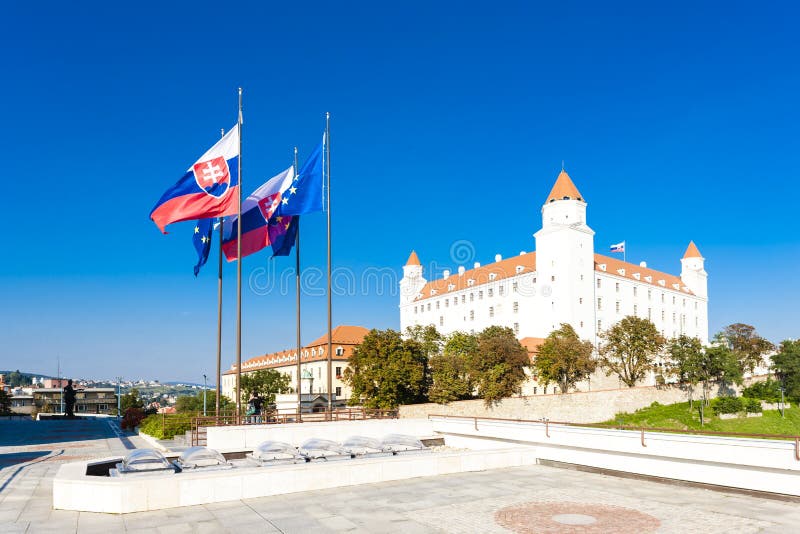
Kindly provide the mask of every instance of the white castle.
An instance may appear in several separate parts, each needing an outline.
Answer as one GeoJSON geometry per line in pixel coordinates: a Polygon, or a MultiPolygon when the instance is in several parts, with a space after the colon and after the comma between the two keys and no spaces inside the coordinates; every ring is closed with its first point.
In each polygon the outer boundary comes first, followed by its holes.
{"type": "Polygon", "coordinates": [[[684,334],[708,343],[708,316],[707,277],[703,258],[694,243],[690,242],[681,261],[681,274],[676,276],[648,268],[645,263],[634,264],[596,253],[594,245],[594,231],[587,225],[586,202],[566,172],[562,170],[542,208],[542,228],[534,234],[536,251],[505,259],[495,256],[495,262],[482,266],[476,263],[471,270],[460,266],[456,274],[445,270],[441,278],[429,281],[423,277],[423,268],[416,253],[412,252],[403,270],[404,275],[400,283],[400,321],[402,330],[414,325],[434,325],[443,335],[458,331],[479,331],[491,325],[510,327],[529,349],[563,323],[571,324],[580,337],[597,345],[599,334],[626,316],[632,315],[649,319],[664,336],[669,338],[684,334]]]}

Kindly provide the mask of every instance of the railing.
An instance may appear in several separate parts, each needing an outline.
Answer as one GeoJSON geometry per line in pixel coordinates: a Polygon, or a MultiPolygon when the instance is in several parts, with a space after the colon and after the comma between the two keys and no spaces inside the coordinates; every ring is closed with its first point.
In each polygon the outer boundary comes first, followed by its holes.
{"type": "Polygon", "coordinates": [[[373,409],[354,408],[349,409],[319,412],[308,412],[272,413],[264,415],[241,415],[229,414],[217,416],[198,416],[192,418],[191,429],[191,446],[205,445],[207,441],[206,427],[245,425],[266,425],[300,423],[346,421],[374,419],[394,419],[398,417],[398,410],[381,410],[373,409]]]}
{"type": "Polygon", "coordinates": [[[800,461],[800,435],[767,434],[702,430],[687,430],[671,428],[637,426],[633,425],[612,425],[600,423],[579,423],[559,421],[553,421],[546,418],[534,419],[520,419],[436,414],[429,414],[428,419],[432,418],[457,419],[473,421],[474,430],[479,430],[478,421],[490,421],[543,424],[545,428],[545,437],[550,438],[550,425],[632,431],[640,432],[642,447],[647,447],[645,440],[645,432],[718,436],[723,437],[740,437],[758,439],[774,439],[794,442],[794,450],[795,460],[800,461]]]}

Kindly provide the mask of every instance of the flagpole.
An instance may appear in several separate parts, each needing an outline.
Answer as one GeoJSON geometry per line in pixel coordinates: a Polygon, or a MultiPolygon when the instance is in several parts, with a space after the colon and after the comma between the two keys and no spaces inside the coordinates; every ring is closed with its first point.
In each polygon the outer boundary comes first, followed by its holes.
{"type": "MultiPolygon", "coordinates": [[[[218,307],[217,336],[217,354],[215,404],[215,410],[216,418],[220,416],[221,377],[221,350],[222,322],[222,299],[223,277],[222,240],[223,242],[223,217],[218,217],[219,227],[219,240],[218,263],[218,307]]],[[[224,136],[224,129],[221,129],[221,136],[224,136]]]]}
{"type": "Polygon", "coordinates": [[[332,391],[332,305],[331,282],[331,266],[332,268],[331,253],[332,248],[331,241],[331,188],[330,165],[330,113],[326,111],[325,146],[327,185],[327,294],[327,321],[328,325],[327,338],[327,385],[328,407],[329,412],[333,412],[332,391]]]}
{"type": "Polygon", "coordinates": [[[237,425],[240,421],[241,411],[241,342],[242,320],[242,257],[241,253],[242,231],[242,193],[243,189],[242,170],[242,88],[238,87],[238,116],[239,142],[238,172],[239,192],[238,212],[237,225],[237,314],[236,349],[237,364],[236,383],[236,419],[237,425]]]}
{"type": "MultiPolygon", "coordinates": [[[[301,389],[302,385],[301,378],[301,352],[302,348],[301,343],[301,278],[300,271],[301,267],[300,252],[300,219],[298,215],[296,222],[297,228],[295,247],[296,257],[296,324],[297,366],[297,375],[296,379],[297,389],[297,404],[298,421],[301,417],[301,410],[302,402],[301,389]]],[[[297,180],[298,162],[297,158],[298,156],[297,146],[294,149],[294,166],[295,180],[297,180]]]]}

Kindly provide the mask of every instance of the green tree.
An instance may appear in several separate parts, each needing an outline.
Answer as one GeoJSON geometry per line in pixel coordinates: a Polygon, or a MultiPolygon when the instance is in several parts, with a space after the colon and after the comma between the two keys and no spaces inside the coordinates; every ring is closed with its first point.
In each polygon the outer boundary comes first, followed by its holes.
{"type": "Polygon", "coordinates": [[[784,340],[780,346],[779,352],[772,356],[773,367],[779,380],[782,382],[786,395],[795,400],[800,400],[800,340],[784,340]]]}
{"type": "Polygon", "coordinates": [[[442,352],[431,357],[430,362],[432,381],[428,396],[432,402],[444,404],[457,400],[471,399],[474,388],[473,378],[470,373],[470,364],[478,352],[478,341],[475,335],[463,332],[455,332],[447,338],[442,352]]]}
{"type": "Polygon", "coordinates": [[[717,380],[722,386],[733,383],[742,384],[742,369],[736,355],[725,345],[715,345],[705,349],[701,354],[695,369],[697,380],[702,383],[702,390],[703,396],[700,409],[701,425],[704,421],[704,407],[709,404],[708,393],[710,383],[717,380]]]}
{"type": "Polygon", "coordinates": [[[139,392],[137,388],[131,388],[127,393],[123,394],[120,398],[120,407],[123,414],[130,408],[135,408],[144,409],[144,403],[140,397],[139,392]]]}
{"type": "Polygon", "coordinates": [[[498,402],[504,398],[521,392],[521,385],[526,380],[525,370],[530,364],[527,351],[519,342],[510,328],[497,326],[489,326],[477,335],[478,351],[472,356],[469,367],[479,397],[483,399],[487,406],[498,402]]]}
{"type": "MultiPolygon", "coordinates": [[[[203,391],[201,390],[195,395],[183,395],[178,397],[175,404],[176,412],[181,413],[199,413],[203,411],[203,391]]],[[[208,414],[214,412],[215,408],[216,390],[208,390],[206,400],[208,414]]],[[[224,395],[220,397],[220,411],[231,411],[235,410],[235,403],[224,395]]],[[[243,379],[246,375],[242,375],[243,379]]]]}
{"type": "Polygon", "coordinates": [[[6,384],[12,387],[17,387],[30,385],[32,381],[31,377],[23,374],[17,369],[17,370],[9,373],[5,375],[4,380],[6,384]]]}
{"type": "Polygon", "coordinates": [[[562,323],[560,328],[550,333],[543,344],[539,348],[533,363],[537,373],[539,382],[546,386],[553,381],[559,385],[561,393],[565,393],[578,382],[587,379],[596,368],[598,362],[592,357],[593,347],[590,341],[581,340],[571,325],[562,323]]]}
{"type": "Polygon", "coordinates": [[[616,374],[625,385],[633,387],[646,376],[653,367],[655,357],[664,345],[664,339],[651,321],[633,316],[627,316],[609,329],[601,334],[603,342],[600,347],[600,365],[605,369],[606,375],[616,374]]]}
{"type": "Polygon", "coordinates": [[[678,337],[671,340],[667,347],[667,373],[676,377],[679,383],[686,386],[690,405],[692,410],[694,389],[700,380],[699,368],[703,355],[703,346],[699,339],[687,336],[682,334],[678,337]]]}
{"type": "Polygon", "coordinates": [[[11,396],[4,390],[0,388],[0,415],[7,415],[11,414],[11,396]]]}
{"type": "Polygon", "coordinates": [[[362,404],[368,408],[393,409],[399,405],[425,401],[428,382],[428,367],[425,349],[421,343],[411,338],[403,338],[399,332],[390,329],[384,330],[373,329],[366,335],[361,344],[354,349],[349,359],[349,366],[344,370],[343,379],[352,389],[350,404],[362,404]]]}
{"type": "MultiPolygon", "coordinates": [[[[273,369],[265,369],[242,374],[240,381],[242,396],[241,401],[244,406],[251,396],[256,393],[264,400],[265,404],[270,404],[274,403],[276,394],[286,393],[290,391],[289,376],[273,369]]],[[[200,405],[202,410],[202,396],[200,399],[200,405]]]]}
{"type": "Polygon", "coordinates": [[[743,371],[748,371],[752,373],[756,367],[760,365],[765,354],[775,349],[775,347],[771,342],[758,335],[755,328],[751,325],[740,323],[736,323],[727,326],[715,336],[715,341],[723,343],[731,350],[738,360],[743,371]]]}
{"type": "Polygon", "coordinates": [[[419,325],[407,327],[405,337],[413,340],[420,344],[425,355],[429,359],[434,356],[441,353],[443,348],[444,338],[433,325],[423,326],[419,325]]]}

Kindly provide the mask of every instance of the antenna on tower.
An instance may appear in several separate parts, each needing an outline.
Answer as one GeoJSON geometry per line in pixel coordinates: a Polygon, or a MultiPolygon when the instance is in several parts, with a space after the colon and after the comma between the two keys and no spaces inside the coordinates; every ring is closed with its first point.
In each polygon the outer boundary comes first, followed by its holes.
{"type": "Polygon", "coordinates": [[[565,169],[564,161],[562,158],[561,170],[564,171],[565,169]]]}

